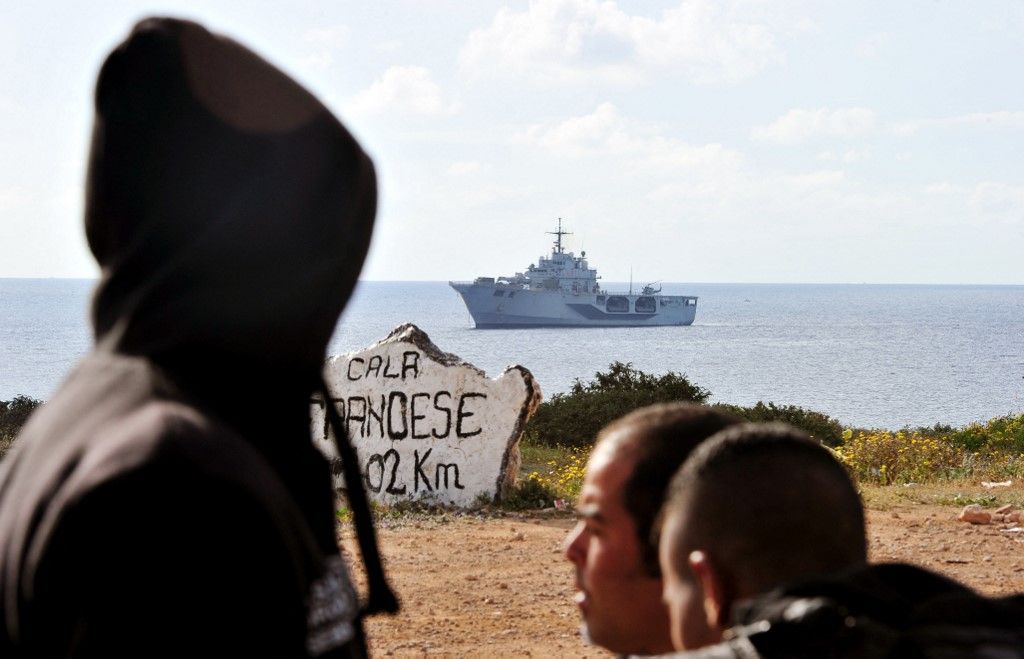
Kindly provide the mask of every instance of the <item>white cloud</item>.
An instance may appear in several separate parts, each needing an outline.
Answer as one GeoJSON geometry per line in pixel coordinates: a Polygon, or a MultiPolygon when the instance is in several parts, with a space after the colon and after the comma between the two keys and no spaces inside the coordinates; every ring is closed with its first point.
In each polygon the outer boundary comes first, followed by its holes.
{"type": "Polygon", "coordinates": [[[869,159],[872,153],[870,148],[856,148],[849,149],[842,153],[838,153],[831,150],[827,150],[818,154],[817,159],[824,161],[840,161],[844,163],[850,163],[862,161],[869,159]]]}
{"type": "Polygon", "coordinates": [[[472,31],[460,54],[460,62],[464,69],[477,76],[499,73],[552,82],[593,82],[634,83],[649,71],[681,72],[697,83],[733,82],[750,77],[781,57],[775,43],[774,31],[769,25],[745,18],[747,12],[735,10],[735,3],[723,3],[710,0],[684,0],[677,7],[664,11],[658,20],[626,13],[614,0],[538,0],[522,11],[501,8],[489,27],[472,31]]]}
{"type": "Polygon", "coordinates": [[[377,52],[384,53],[395,53],[402,49],[403,45],[402,41],[395,39],[380,41],[374,47],[377,52]]]}
{"type": "Polygon", "coordinates": [[[997,182],[986,181],[976,184],[970,192],[968,206],[973,212],[976,217],[981,217],[997,223],[1018,225],[1024,228],[1024,186],[1015,186],[997,182]]]}
{"type": "Polygon", "coordinates": [[[938,118],[929,118],[895,123],[889,128],[893,133],[899,135],[913,135],[922,129],[933,128],[965,127],[967,128],[1017,130],[1024,129],[1024,111],[1011,111],[1003,110],[997,111],[972,113],[938,118]]]}
{"type": "Polygon", "coordinates": [[[941,195],[949,193],[954,190],[954,186],[947,182],[940,182],[927,185],[924,190],[928,195],[941,195]]]}
{"type": "Polygon", "coordinates": [[[854,51],[857,57],[868,60],[878,59],[888,47],[892,40],[892,35],[884,32],[872,35],[862,40],[855,46],[854,51]]]}
{"type": "Polygon", "coordinates": [[[641,167],[650,172],[671,175],[682,170],[697,172],[702,179],[737,169],[742,163],[742,155],[717,143],[696,146],[659,134],[655,127],[630,121],[623,117],[614,105],[606,102],[598,106],[592,113],[567,119],[557,123],[531,126],[524,134],[517,136],[516,141],[538,146],[555,155],[565,157],[613,156],[620,158],[633,169],[641,167]]]}
{"type": "Polygon", "coordinates": [[[863,135],[875,129],[877,122],[876,115],[872,110],[864,108],[847,108],[832,110],[828,108],[819,109],[792,109],[774,122],[766,126],[754,127],[751,132],[751,138],[756,141],[771,142],[785,144],[795,144],[820,136],[847,138],[863,135]]]}
{"type": "Polygon", "coordinates": [[[857,162],[869,159],[871,155],[871,148],[860,148],[858,149],[851,149],[845,152],[842,157],[842,161],[845,163],[850,163],[857,162]]]}
{"type": "Polygon", "coordinates": [[[805,16],[803,17],[798,17],[790,21],[786,30],[787,33],[792,34],[817,33],[820,32],[820,27],[818,23],[810,17],[805,16]]]}
{"type": "Polygon", "coordinates": [[[719,170],[734,170],[742,165],[743,159],[740,153],[717,143],[711,143],[699,146],[688,145],[680,141],[667,138],[657,138],[650,140],[641,140],[639,143],[646,156],[647,163],[652,166],[676,169],[680,168],[689,169],[695,168],[702,169],[710,173],[719,170]]]}
{"type": "Polygon", "coordinates": [[[448,174],[455,176],[463,176],[473,174],[481,171],[483,168],[480,162],[476,161],[459,161],[451,164],[448,168],[448,174]]]}
{"type": "Polygon", "coordinates": [[[888,126],[888,130],[894,135],[899,136],[912,136],[918,131],[921,125],[920,122],[908,121],[894,122],[888,126]]]}
{"type": "Polygon", "coordinates": [[[9,187],[0,189],[0,212],[4,212],[28,206],[32,201],[30,197],[23,189],[16,187],[9,187]]]}
{"type": "Polygon", "coordinates": [[[302,41],[306,45],[308,53],[300,60],[302,68],[322,70],[330,67],[336,62],[335,53],[347,43],[350,31],[348,27],[343,25],[323,27],[307,30],[302,36],[302,41]]]}
{"type": "Polygon", "coordinates": [[[452,104],[446,105],[443,99],[441,88],[434,82],[428,69],[417,66],[392,66],[367,89],[356,95],[348,105],[348,110],[353,114],[378,114],[388,112],[407,114],[431,115],[454,111],[458,106],[452,104]]]}
{"type": "Polygon", "coordinates": [[[944,181],[931,184],[923,189],[928,196],[939,198],[942,205],[953,213],[968,218],[975,227],[980,223],[1019,225],[1024,230],[1024,186],[994,181],[984,181],[971,185],[957,184],[944,181]]]}
{"type": "MultiPolygon", "coordinates": [[[[629,197],[636,204],[653,204],[661,210],[649,214],[653,217],[675,217],[675,211],[664,212],[664,208],[680,208],[703,204],[718,206],[729,203],[728,196],[741,188],[745,176],[743,155],[716,143],[693,145],[659,132],[661,127],[634,121],[622,116],[614,105],[604,102],[591,113],[544,125],[536,125],[516,138],[518,142],[538,147],[550,156],[574,160],[572,167],[593,172],[594,181],[610,175],[614,183],[601,184],[591,181],[588,186],[610,191],[635,190],[629,197]]],[[[707,213],[695,212],[693,217],[706,217],[707,213]]]]}
{"type": "Polygon", "coordinates": [[[845,180],[844,172],[837,170],[823,170],[814,172],[802,174],[793,174],[780,176],[776,178],[777,182],[784,183],[787,188],[792,191],[802,191],[831,187],[845,180]]]}
{"type": "Polygon", "coordinates": [[[575,156],[597,153],[620,152],[624,150],[629,140],[625,133],[625,122],[614,105],[606,102],[597,107],[592,113],[567,119],[554,125],[537,124],[529,128],[525,135],[520,136],[520,140],[538,145],[555,154],[566,156],[575,156]]]}
{"type": "Polygon", "coordinates": [[[935,119],[928,119],[917,122],[918,126],[963,126],[1002,129],[1024,129],[1024,111],[995,111],[967,114],[935,119]]]}

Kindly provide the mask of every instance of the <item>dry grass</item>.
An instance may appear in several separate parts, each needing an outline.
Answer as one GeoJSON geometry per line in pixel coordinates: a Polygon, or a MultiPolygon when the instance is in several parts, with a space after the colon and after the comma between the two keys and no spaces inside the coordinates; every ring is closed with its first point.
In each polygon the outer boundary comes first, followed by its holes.
{"type": "Polygon", "coordinates": [[[952,481],[907,485],[880,485],[868,483],[860,483],[859,488],[866,507],[872,510],[889,510],[910,505],[928,505],[961,506],[974,503],[989,508],[994,508],[1006,504],[1011,504],[1018,508],[1024,508],[1024,483],[1015,480],[1009,487],[985,488],[978,480],[952,481]]]}

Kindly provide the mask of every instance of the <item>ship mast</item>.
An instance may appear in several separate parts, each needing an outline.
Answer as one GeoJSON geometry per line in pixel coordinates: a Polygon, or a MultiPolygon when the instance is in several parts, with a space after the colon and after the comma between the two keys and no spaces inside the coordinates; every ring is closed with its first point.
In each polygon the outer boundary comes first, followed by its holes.
{"type": "Polygon", "coordinates": [[[546,232],[546,233],[557,236],[555,243],[555,253],[563,253],[562,242],[562,235],[572,235],[572,232],[566,232],[562,230],[562,218],[558,217],[558,230],[555,232],[546,232]]]}

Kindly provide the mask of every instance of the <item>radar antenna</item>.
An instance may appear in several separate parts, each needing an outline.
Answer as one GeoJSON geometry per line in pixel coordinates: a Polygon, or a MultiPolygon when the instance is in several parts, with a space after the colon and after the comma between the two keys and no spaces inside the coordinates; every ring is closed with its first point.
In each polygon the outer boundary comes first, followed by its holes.
{"type": "Polygon", "coordinates": [[[562,218],[558,217],[558,230],[555,232],[546,232],[546,233],[557,236],[556,240],[554,244],[555,248],[555,253],[563,254],[562,239],[561,241],[563,235],[572,235],[572,232],[566,232],[562,230],[562,218]]]}

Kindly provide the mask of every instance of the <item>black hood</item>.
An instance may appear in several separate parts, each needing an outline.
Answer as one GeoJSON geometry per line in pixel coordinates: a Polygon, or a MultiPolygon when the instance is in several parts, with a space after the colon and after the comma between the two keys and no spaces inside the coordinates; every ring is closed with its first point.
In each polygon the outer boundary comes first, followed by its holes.
{"type": "Polygon", "coordinates": [[[99,75],[87,187],[85,224],[89,245],[103,271],[91,312],[100,349],[148,357],[185,381],[200,380],[235,364],[245,364],[245,372],[270,374],[311,390],[318,380],[326,346],[338,317],[355,284],[368,247],[376,205],[373,165],[354,139],[320,102],[280,71],[243,46],[191,22],[169,19],[148,19],[140,22],[105,62],[99,75]]]}

